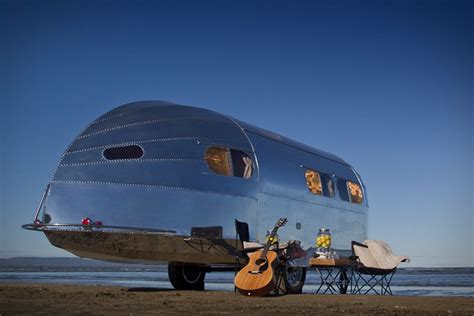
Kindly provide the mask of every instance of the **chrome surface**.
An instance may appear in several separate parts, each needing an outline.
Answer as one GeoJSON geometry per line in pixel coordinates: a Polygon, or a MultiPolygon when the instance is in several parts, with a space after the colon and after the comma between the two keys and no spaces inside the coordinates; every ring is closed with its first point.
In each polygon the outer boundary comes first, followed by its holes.
{"type": "Polygon", "coordinates": [[[132,227],[116,226],[102,225],[98,225],[90,224],[92,225],[72,224],[58,224],[60,223],[53,224],[36,224],[25,224],[21,227],[28,230],[41,231],[55,230],[82,231],[86,232],[95,231],[104,231],[109,232],[114,231],[127,232],[134,233],[132,232],[149,233],[159,233],[174,234],[177,232],[173,230],[158,229],[150,228],[140,228],[132,227]]]}
{"type": "MultiPolygon", "coordinates": [[[[49,183],[46,187],[39,204],[36,211],[33,219],[33,223],[35,223],[39,220],[38,217],[40,213],[42,207],[50,186],[50,184],[49,183]]],[[[24,224],[23,226],[25,226],[24,224]]]]}
{"type": "MultiPolygon", "coordinates": [[[[159,101],[147,101],[127,104],[112,110],[91,123],[69,146],[62,157],[39,209],[51,217],[51,223],[81,223],[81,218],[88,217],[109,226],[139,229],[162,229],[177,232],[172,242],[180,244],[190,235],[193,227],[222,226],[224,240],[235,239],[234,219],[249,223],[250,240],[263,241],[266,231],[272,228],[276,219],[287,217],[290,223],[279,232],[280,240],[299,239],[306,250],[314,246],[314,239],[320,227],[329,227],[333,234],[333,247],[340,249],[350,249],[351,240],[366,240],[368,207],[366,189],[359,176],[348,163],[336,156],[240,121],[209,110],[159,101]],[[303,170],[301,165],[361,184],[365,195],[363,205],[358,205],[339,200],[337,190],[334,198],[314,195],[308,191],[303,170]],[[218,175],[209,169],[204,159],[206,148],[217,145],[244,151],[254,160],[254,171],[250,179],[218,175]],[[145,154],[140,159],[107,160],[103,155],[104,149],[127,145],[139,145],[145,154]]],[[[189,245],[179,246],[173,254],[168,253],[169,247],[163,244],[171,239],[162,239],[157,243],[152,243],[153,260],[217,263],[215,255],[205,251],[181,254],[189,245]]],[[[122,251],[113,254],[98,244],[84,249],[78,246],[81,238],[80,238],[55,238],[53,244],[75,253],[90,257],[110,256],[127,260],[133,256],[143,256],[146,250],[139,252],[122,251]],[[70,246],[64,241],[68,239],[75,241],[70,246]]],[[[51,241],[53,232],[45,232],[51,241]]],[[[233,252],[229,247],[228,255],[233,252]]]]}
{"type": "Polygon", "coordinates": [[[235,240],[217,239],[195,239],[191,242],[187,241],[181,236],[163,233],[152,233],[135,231],[73,230],[62,230],[54,229],[43,231],[51,243],[55,246],[66,250],[80,257],[113,261],[120,261],[142,263],[156,263],[169,261],[188,262],[203,264],[213,263],[235,265],[235,240]]]}

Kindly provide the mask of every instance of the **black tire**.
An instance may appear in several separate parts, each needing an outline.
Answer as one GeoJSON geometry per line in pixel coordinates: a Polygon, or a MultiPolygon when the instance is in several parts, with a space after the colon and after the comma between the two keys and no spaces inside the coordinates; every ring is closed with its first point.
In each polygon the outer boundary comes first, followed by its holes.
{"type": "Polygon", "coordinates": [[[168,273],[169,279],[171,283],[176,290],[190,290],[203,291],[204,287],[205,271],[198,266],[194,265],[189,265],[173,262],[168,263],[168,273]]]}
{"type": "Polygon", "coordinates": [[[305,282],[306,274],[306,268],[302,267],[294,266],[287,266],[284,275],[284,277],[286,288],[288,294],[301,294],[305,282]]]}

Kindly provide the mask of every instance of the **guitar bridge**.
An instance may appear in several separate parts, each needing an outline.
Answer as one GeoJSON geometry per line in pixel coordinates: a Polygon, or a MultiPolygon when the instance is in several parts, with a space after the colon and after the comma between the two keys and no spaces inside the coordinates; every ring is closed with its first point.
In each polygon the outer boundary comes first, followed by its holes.
{"type": "Polygon", "coordinates": [[[256,270],[258,271],[248,271],[248,273],[253,274],[259,274],[263,272],[256,270]]]}

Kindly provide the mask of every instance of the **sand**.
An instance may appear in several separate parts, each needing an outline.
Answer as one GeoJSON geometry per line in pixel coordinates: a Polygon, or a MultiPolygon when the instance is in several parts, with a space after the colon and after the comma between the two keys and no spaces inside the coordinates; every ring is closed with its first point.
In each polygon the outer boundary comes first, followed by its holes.
{"type": "Polygon", "coordinates": [[[156,314],[160,313],[169,314],[246,314],[251,313],[284,314],[348,314],[413,315],[417,314],[434,315],[444,314],[465,315],[474,315],[474,298],[462,297],[425,297],[358,295],[316,295],[310,294],[281,296],[277,297],[245,297],[234,292],[211,291],[198,292],[186,291],[178,291],[155,288],[130,288],[115,286],[90,286],[35,284],[0,284],[0,315],[35,314],[129,315],[156,314]]]}

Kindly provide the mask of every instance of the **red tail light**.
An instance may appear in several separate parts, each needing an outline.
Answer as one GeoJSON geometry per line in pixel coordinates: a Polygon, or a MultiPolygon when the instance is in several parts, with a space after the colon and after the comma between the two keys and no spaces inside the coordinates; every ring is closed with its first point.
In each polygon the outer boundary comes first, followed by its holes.
{"type": "Polygon", "coordinates": [[[90,218],[86,217],[82,219],[82,225],[89,225],[93,224],[92,220],[90,218]]]}

